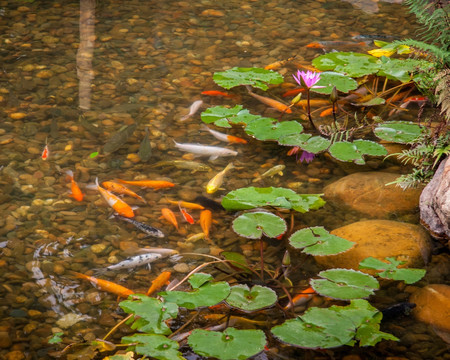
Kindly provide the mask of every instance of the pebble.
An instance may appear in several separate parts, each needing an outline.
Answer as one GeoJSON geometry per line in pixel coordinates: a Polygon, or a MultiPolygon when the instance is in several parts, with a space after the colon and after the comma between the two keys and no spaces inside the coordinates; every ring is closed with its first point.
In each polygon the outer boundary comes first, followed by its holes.
{"type": "Polygon", "coordinates": [[[174,264],[173,270],[180,273],[188,273],[190,271],[190,267],[185,263],[179,263],[175,265],[174,264]]]}

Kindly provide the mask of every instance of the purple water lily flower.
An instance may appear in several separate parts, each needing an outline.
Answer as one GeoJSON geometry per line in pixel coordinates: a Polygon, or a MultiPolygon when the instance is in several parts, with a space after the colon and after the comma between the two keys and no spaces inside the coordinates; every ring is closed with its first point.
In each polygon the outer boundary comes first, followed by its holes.
{"type": "Polygon", "coordinates": [[[308,89],[315,88],[322,88],[325,86],[314,86],[320,79],[320,74],[319,72],[307,71],[302,71],[298,70],[297,75],[293,74],[293,76],[295,80],[298,84],[302,86],[306,86],[308,89]]]}
{"type": "Polygon", "coordinates": [[[300,157],[299,162],[303,162],[308,163],[312,162],[315,157],[315,155],[314,153],[306,152],[308,151],[303,151],[300,157]]]}

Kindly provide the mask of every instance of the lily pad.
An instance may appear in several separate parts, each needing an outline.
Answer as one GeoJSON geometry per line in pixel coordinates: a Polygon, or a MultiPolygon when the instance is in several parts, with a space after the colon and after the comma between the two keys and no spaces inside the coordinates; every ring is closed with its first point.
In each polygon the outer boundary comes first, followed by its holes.
{"type": "Polygon", "coordinates": [[[247,273],[252,273],[250,269],[249,271],[249,266],[246,258],[243,254],[236,252],[222,252],[221,254],[225,259],[230,261],[229,265],[232,267],[239,268],[237,269],[243,270],[247,273]]]}
{"type": "Polygon", "coordinates": [[[335,255],[346,251],[353,247],[354,243],[350,241],[331,234],[322,227],[312,227],[299,230],[292,234],[289,240],[290,245],[298,249],[303,248],[302,252],[307,254],[316,256],[319,255],[323,256],[326,255],[335,255]]]}
{"type": "Polygon", "coordinates": [[[329,153],[335,158],[341,161],[355,161],[359,163],[364,163],[364,159],[362,157],[355,144],[351,142],[339,141],[332,144],[329,149],[329,153]]]}
{"type": "Polygon", "coordinates": [[[325,86],[322,88],[313,88],[310,90],[317,93],[326,94],[331,94],[331,93],[335,85],[337,90],[342,92],[347,93],[352,90],[354,90],[358,87],[358,83],[352,78],[336,72],[322,72],[320,75],[320,80],[316,84],[316,86],[325,86]]]}
{"type": "Polygon", "coordinates": [[[263,234],[270,238],[274,238],[284,233],[287,228],[285,221],[281,218],[271,213],[265,212],[252,212],[250,213],[245,213],[234,219],[232,226],[234,231],[241,236],[253,239],[259,239],[263,234]]]}
{"type": "Polygon", "coordinates": [[[304,150],[308,152],[316,154],[324,151],[329,147],[331,143],[330,140],[320,136],[314,136],[310,138],[307,141],[300,145],[299,146],[304,150]]]}
{"type": "Polygon", "coordinates": [[[300,134],[303,130],[303,126],[296,121],[287,121],[279,122],[275,119],[271,118],[263,118],[259,118],[246,125],[245,131],[248,135],[252,136],[259,140],[277,140],[281,137],[294,134],[300,134]]]}
{"type": "Polygon", "coordinates": [[[231,327],[222,332],[218,332],[198,329],[193,330],[188,339],[189,346],[199,355],[207,357],[212,357],[223,360],[244,360],[262,351],[266,343],[266,338],[262,330],[239,330],[231,327]]]}
{"type": "Polygon", "coordinates": [[[262,309],[271,306],[277,302],[277,296],[275,292],[271,289],[263,286],[257,285],[253,286],[250,290],[247,285],[242,285],[241,284],[231,287],[231,292],[226,301],[230,306],[237,308],[244,311],[254,311],[262,309]]]}
{"type": "Polygon", "coordinates": [[[377,143],[372,141],[360,139],[353,141],[353,143],[356,147],[359,152],[364,155],[377,156],[384,156],[388,153],[385,147],[380,144],[377,143]]]}
{"type": "Polygon", "coordinates": [[[427,270],[421,269],[398,268],[398,266],[404,264],[404,261],[399,261],[392,257],[385,258],[387,262],[371,257],[369,257],[360,262],[359,268],[366,269],[371,269],[379,271],[378,276],[388,279],[403,281],[407,284],[411,284],[416,282],[423,278],[427,270]]]}
{"type": "Polygon", "coordinates": [[[136,353],[142,355],[160,360],[172,360],[176,359],[183,360],[185,359],[179,351],[178,352],[179,345],[176,341],[169,339],[165,336],[152,334],[135,334],[131,336],[124,336],[122,339],[122,343],[127,344],[137,344],[132,346],[132,347],[136,353]]]}
{"type": "Polygon", "coordinates": [[[414,141],[425,131],[424,128],[415,123],[402,121],[391,121],[378,124],[374,130],[375,135],[381,139],[387,141],[406,144],[414,141]]]}
{"type": "Polygon", "coordinates": [[[324,279],[311,279],[310,284],[316,292],[322,295],[336,299],[347,300],[363,298],[373,295],[375,290],[379,289],[379,283],[373,276],[357,271],[349,269],[331,269],[320,272],[318,275],[324,279]]]}
{"type": "Polygon", "coordinates": [[[385,76],[389,79],[393,80],[397,80],[403,82],[409,82],[412,78],[412,74],[421,70],[425,70],[433,65],[428,62],[422,60],[410,59],[396,59],[384,58],[381,63],[379,73],[378,71],[378,76],[385,76]]]}
{"type": "Polygon", "coordinates": [[[245,126],[254,120],[262,118],[260,117],[262,116],[250,114],[247,109],[243,109],[242,105],[237,105],[232,108],[228,108],[221,106],[212,107],[205,110],[201,115],[201,120],[207,124],[214,123],[215,126],[226,128],[231,128],[231,124],[241,124],[245,126]]]}
{"type": "Polygon", "coordinates": [[[344,74],[351,77],[359,77],[377,73],[380,67],[379,61],[376,57],[369,55],[351,52],[333,52],[319,56],[312,61],[312,65],[318,69],[323,71],[328,70],[333,70],[336,72],[344,74]]]}
{"type": "Polygon", "coordinates": [[[299,133],[295,134],[290,134],[285,136],[281,136],[278,140],[279,145],[292,146],[299,146],[305,143],[312,136],[311,134],[303,133],[299,133]]]}
{"type": "Polygon", "coordinates": [[[259,88],[265,91],[269,87],[265,84],[279,84],[283,82],[283,77],[279,73],[261,68],[244,68],[234,67],[234,68],[221,72],[217,72],[213,75],[213,79],[218,85],[227,89],[231,89],[233,87],[243,85],[250,85],[254,87],[259,88]]]}

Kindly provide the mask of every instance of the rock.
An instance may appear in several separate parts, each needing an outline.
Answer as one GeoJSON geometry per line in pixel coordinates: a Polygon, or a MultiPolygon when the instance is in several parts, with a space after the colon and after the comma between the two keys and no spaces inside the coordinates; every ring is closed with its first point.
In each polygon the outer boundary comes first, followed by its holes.
{"type": "Polygon", "coordinates": [[[386,184],[392,182],[400,176],[400,174],[383,172],[364,172],[362,173],[355,173],[344,177],[324,188],[325,198],[339,205],[343,204],[351,208],[360,212],[376,218],[385,218],[394,213],[397,215],[401,213],[412,212],[418,206],[421,189],[409,189],[404,191],[399,187],[392,185],[385,186],[386,184]]]}
{"type": "Polygon", "coordinates": [[[442,162],[429,184],[424,189],[420,197],[420,216],[421,222],[431,233],[434,237],[447,240],[447,246],[450,247],[450,243],[448,241],[450,238],[450,157],[446,157],[448,158],[442,162]]]}
{"type": "MultiPolygon", "coordinates": [[[[354,223],[331,231],[330,233],[356,243],[354,247],[347,251],[341,254],[330,256],[316,256],[315,259],[317,263],[328,268],[349,268],[358,270],[360,261],[368,257],[372,257],[383,260],[387,257],[396,257],[398,260],[405,261],[404,267],[423,267],[428,261],[431,251],[429,237],[427,233],[421,226],[412,224],[385,220],[368,220],[354,223]]],[[[373,271],[365,270],[360,270],[369,273],[373,273],[373,271]]]]}
{"type": "Polygon", "coordinates": [[[431,325],[438,335],[442,337],[445,340],[450,338],[450,301],[447,300],[450,298],[450,286],[442,284],[432,284],[420,289],[412,294],[409,301],[416,304],[416,308],[413,310],[413,314],[418,320],[431,325]]]}
{"type": "Polygon", "coordinates": [[[11,348],[9,347],[13,344],[12,343],[9,333],[5,331],[0,331],[0,348],[11,348]]]}

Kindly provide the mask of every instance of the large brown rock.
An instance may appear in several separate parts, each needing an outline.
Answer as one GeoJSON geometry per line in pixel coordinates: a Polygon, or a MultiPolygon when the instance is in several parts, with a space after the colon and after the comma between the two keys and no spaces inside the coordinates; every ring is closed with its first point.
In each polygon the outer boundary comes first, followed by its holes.
{"type": "Polygon", "coordinates": [[[399,187],[395,185],[385,185],[397,179],[401,174],[382,172],[361,172],[346,176],[329,185],[324,188],[324,194],[326,199],[338,205],[343,205],[375,218],[386,218],[391,214],[400,214],[414,211],[418,206],[421,189],[413,189],[403,190],[399,187]]]}
{"type": "MultiPolygon", "coordinates": [[[[383,260],[387,257],[395,257],[399,260],[407,262],[402,266],[409,267],[423,267],[428,261],[431,251],[428,233],[421,226],[412,224],[386,220],[369,220],[357,222],[343,227],[335,229],[330,233],[356,243],[351,249],[341,254],[329,256],[316,256],[315,261],[326,268],[346,268],[358,270],[360,261],[368,257],[372,257],[383,260]]],[[[372,273],[370,270],[365,272],[372,273]]]]}

